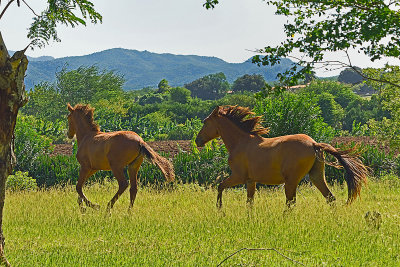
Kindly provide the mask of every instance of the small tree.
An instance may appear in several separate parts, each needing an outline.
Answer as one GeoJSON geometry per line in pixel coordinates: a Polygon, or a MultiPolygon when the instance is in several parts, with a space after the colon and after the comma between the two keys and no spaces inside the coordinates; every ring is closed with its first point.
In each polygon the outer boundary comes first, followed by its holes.
{"type": "Polygon", "coordinates": [[[330,140],[334,135],[334,129],[325,123],[321,114],[321,110],[317,103],[317,97],[313,94],[297,94],[283,91],[281,92],[272,92],[263,97],[259,98],[253,110],[258,115],[263,116],[264,126],[269,127],[270,131],[267,137],[273,137],[285,135],[303,133],[309,135],[317,141],[322,142],[330,141],[330,140]]]}
{"type": "Polygon", "coordinates": [[[96,66],[82,66],[74,70],[69,70],[65,67],[60,71],[56,73],[56,83],[51,83],[47,82],[41,83],[35,86],[32,91],[28,93],[30,100],[22,110],[25,114],[32,115],[50,121],[55,121],[60,119],[64,120],[67,113],[68,112],[65,107],[65,103],[77,104],[78,103],[85,103],[94,105],[104,99],[112,99],[115,103],[123,96],[124,92],[122,88],[125,81],[123,76],[112,71],[105,70],[101,70],[96,66]]]}
{"type": "Polygon", "coordinates": [[[354,67],[354,69],[352,68],[347,68],[341,71],[338,77],[338,81],[344,83],[351,84],[353,85],[358,84],[364,81],[366,79],[359,74],[362,72],[361,68],[357,67],[354,67]]]}
{"type": "Polygon", "coordinates": [[[228,91],[230,86],[226,79],[225,73],[219,72],[221,73],[212,74],[205,76],[190,83],[183,86],[191,91],[192,96],[207,100],[214,100],[219,98],[228,91]]]}
{"type": "Polygon", "coordinates": [[[323,93],[317,96],[318,102],[318,104],[321,109],[322,114],[321,114],[324,119],[324,122],[334,127],[339,129],[342,127],[341,123],[345,115],[344,113],[344,109],[335,101],[335,97],[331,94],[326,92],[323,92],[323,93]]]}
{"type": "Polygon", "coordinates": [[[243,91],[256,92],[260,91],[261,89],[265,87],[265,81],[262,75],[258,74],[254,74],[250,75],[246,74],[242,76],[237,78],[234,82],[231,89],[232,91],[237,92],[243,91]]]}
{"type": "Polygon", "coordinates": [[[191,98],[191,92],[187,89],[183,87],[174,87],[170,89],[170,97],[172,101],[184,104],[189,103],[191,98]]]}
{"type": "Polygon", "coordinates": [[[169,86],[169,82],[165,79],[163,79],[159,82],[158,86],[158,90],[157,93],[163,93],[167,91],[172,87],[169,86]]]}

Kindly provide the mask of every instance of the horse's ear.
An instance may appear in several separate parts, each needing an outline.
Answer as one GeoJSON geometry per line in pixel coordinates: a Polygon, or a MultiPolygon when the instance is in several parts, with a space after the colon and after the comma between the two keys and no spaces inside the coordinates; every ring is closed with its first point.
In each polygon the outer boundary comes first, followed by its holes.
{"type": "Polygon", "coordinates": [[[67,107],[70,112],[74,111],[73,107],[69,104],[71,103],[67,103],[67,107]]]}

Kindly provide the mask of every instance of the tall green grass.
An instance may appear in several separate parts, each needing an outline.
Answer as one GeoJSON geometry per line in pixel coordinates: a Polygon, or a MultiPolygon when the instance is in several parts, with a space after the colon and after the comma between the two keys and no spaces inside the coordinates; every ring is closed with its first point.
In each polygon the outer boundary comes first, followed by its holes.
{"type": "MultiPolygon", "coordinates": [[[[7,193],[3,223],[6,240],[6,255],[13,266],[215,266],[237,250],[244,248],[274,248],[289,257],[308,266],[400,266],[400,181],[389,177],[380,182],[370,182],[369,187],[362,192],[362,197],[349,206],[345,205],[346,189],[336,185],[332,189],[338,200],[336,206],[328,206],[317,188],[304,185],[299,188],[296,207],[289,212],[285,212],[285,198],[282,188],[257,190],[253,209],[246,207],[246,192],[242,189],[227,189],[223,196],[224,207],[220,212],[215,206],[216,192],[192,184],[179,186],[174,190],[158,190],[140,187],[133,210],[128,213],[129,197],[128,191],[118,200],[110,216],[105,216],[105,206],[117,189],[117,182],[85,187],[87,197],[102,206],[99,212],[89,209],[85,215],[80,214],[76,201],[77,196],[73,186],[36,192],[7,193]],[[367,211],[378,211],[382,217],[382,223],[379,229],[367,226],[364,217],[367,211]]],[[[297,266],[293,262],[272,251],[243,251],[225,261],[224,266],[297,266]]]]}

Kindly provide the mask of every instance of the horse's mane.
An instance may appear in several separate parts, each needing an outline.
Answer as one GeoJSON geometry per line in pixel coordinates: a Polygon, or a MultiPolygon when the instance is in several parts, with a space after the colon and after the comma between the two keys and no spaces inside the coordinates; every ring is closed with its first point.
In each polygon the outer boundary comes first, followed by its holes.
{"type": "Polygon", "coordinates": [[[258,135],[267,134],[269,133],[269,129],[262,126],[260,122],[261,122],[261,116],[253,116],[256,114],[247,107],[235,106],[226,105],[221,107],[221,110],[220,114],[227,118],[234,123],[241,129],[251,134],[258,135]]]}
{"type": "Polygon", "coordinates": [[[77,111],[81,112],[82,116],[83,119],[87,122],[91,129],[91,130],[100,131],[100,129],[99,125],[95,122],[94,121],[94,108],[93,108],[89,105],[81,104],[77,104],[76,106],[75,104],[74,110],[77,111]]]}

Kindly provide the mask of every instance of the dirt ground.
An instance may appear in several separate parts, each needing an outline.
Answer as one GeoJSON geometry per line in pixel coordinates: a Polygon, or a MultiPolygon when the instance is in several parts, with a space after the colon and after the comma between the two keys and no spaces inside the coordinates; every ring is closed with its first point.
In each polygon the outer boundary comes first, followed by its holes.
{"type": "MultiPolygon", "coordinates": [[[[164,141],[160,141],[148,142],[148,143],[155,151],[160,152],[168,152],[173,156],[179,153],[179,150],[184,151],[190,151],[191,149],[190,140],[168,140],[164,141]]],[[[73,144],[56,144],[54,150],[51,154],[51,156],[58,155],[72,155],[73,150],[72,145],[73,144]]]]}
{"type": "MultiPolygon", "coordinates": [[[[151,147],[158,152],[169,152],[173,156],[178,154],[179,150],[186,151],[191,151],[190,140],[168,140],[164,141],[160,141],[148,142],[151,147]]],[[[379,147],[387,152],[388,148],[383,146],[376,140],[370,137],[337,137],[331,142],[333,145],[340,144],[348,144],[353,142],[358,143],[367,144],[379,147]]],[[[50,155],[72,155],[72,144],[56,144],[53,153],[50,155]]]]}

